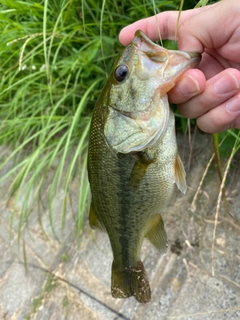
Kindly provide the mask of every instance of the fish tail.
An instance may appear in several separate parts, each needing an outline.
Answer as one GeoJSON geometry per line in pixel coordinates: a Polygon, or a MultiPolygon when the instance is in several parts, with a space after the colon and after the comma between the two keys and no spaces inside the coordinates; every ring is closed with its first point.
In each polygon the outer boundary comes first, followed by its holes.
{"type": "Polygon", "coordinates": [[[124,269],[118,269],[113,262],[112,269],[112,278],[111,293],[114,298],[126,298],[132,296],[134,296],[138,302],[143,303],[148,303],[151,299],[151,292],[150,287],[145,270],[143,264],[140,260],[135,267],[127,267],[124,269]]]}

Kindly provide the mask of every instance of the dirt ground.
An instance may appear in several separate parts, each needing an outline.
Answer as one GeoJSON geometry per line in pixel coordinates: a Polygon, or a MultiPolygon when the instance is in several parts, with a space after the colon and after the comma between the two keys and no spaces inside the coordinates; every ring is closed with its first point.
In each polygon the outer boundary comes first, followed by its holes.
{"type": "MultiPolygon", "coordinates": [[[[215,164],[211,165],[196,199],[193,204],[193,199],[212,153],[212,144],[210,135],[198,133],[193,138],[191,148],[185,137],[178,137],[180,151],[187,170],[188,193],[184,196],[177,192],[163,215],[169,240],[169,249],[167,254],[162,256],[146,241],[142,249],[142,258],[152,287],[152,299],[150,303],[141,306],[134,298],[123,300],[111,298],[110,285],[112,254],[107,236],[103,233],[91,231],[86,220],[80,241],[77,240],[76,223],[72,211],[77,210],[77,195],[75,191],[78,181],[76,177],[72,184],[71,203],[67,209],[67,213],[64,232],[61,234],[59,213],[61,209],[63,196],[62,191],[55,196],[55,212],[54,225],[59,241],[53,236],[50,226],[47,206],[41,206],[43,230],[38,223],[38,207],[32,214],[28,226],[24,227],[20,241],[17,237],[18,221],[17,212],[14,220],[12,237],[9,236],[10,219],[13,209],[11,202],[6,205],[6,191],[9,186],[9,181],[2,183],[0,189],[2,202],[0,220],[0,319],[69,320],[116,320],[120,319],[131,320],[163,320],[167,319],[200,320],[240,319],[240,201],[239,197],[240,183],[240,154],[235,156],[228,175],[226,195],[233,219],[227,212],[222,202],[216,222],[216,208],[220,185],[215,164]],[[215,226],[215,241],[213,242],[214,230],[215,226]]],[[[5,147],[1,147],[1,153],[12,152],[5,147]]],[[[19,198],[18,205],[18,212],[23,204],[19,198]]],[[[4,170],[9,170],[10,166],[4,170]]]]}

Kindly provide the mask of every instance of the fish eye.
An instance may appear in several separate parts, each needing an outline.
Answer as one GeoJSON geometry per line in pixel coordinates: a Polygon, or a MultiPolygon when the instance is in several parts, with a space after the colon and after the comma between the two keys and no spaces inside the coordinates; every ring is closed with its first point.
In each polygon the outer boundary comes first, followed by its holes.
{"type": "Polygon", "coordinates": [[[129,69],[127,65],[119,65],[115,70],[114,74],[115,78],[118,82],[122,82],[127,78],[129,73],[129,69]]]}

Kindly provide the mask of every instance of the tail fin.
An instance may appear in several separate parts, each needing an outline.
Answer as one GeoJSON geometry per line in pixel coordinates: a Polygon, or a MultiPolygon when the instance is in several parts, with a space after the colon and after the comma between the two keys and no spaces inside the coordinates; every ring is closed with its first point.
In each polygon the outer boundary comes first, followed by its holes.
{"type": "Polygon", "coordinates": [[[143,303],[148,303],[151,299],[151,292],[149,284],[145,270],[142,262],[140,260],[135,267],[129,267],[122,270],[117,269],[113,261],[112,268],[112,283],[111,290],[113,298],[126,298],[132,296],[134,296],[138,302],[143,303]]]}

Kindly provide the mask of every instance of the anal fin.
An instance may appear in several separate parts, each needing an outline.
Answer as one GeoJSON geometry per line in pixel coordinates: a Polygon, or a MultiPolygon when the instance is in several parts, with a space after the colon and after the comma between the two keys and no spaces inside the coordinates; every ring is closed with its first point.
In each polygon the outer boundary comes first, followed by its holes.
{"type": "Polygon", "coordinates": [[[158,215],[154,220],[151,225],[145,237],[152,243],[154,247],[163,253],[165,253],[167,250],[167,236],[165,230],[163,221],[160,215],[158,215]]]}
{"type": "Polygon", "coordinates": [[[99,221],[93,208],[93,207],[92,203],[91,203],[89,215],[89,220],[90,226],[92,229],[96,229],[96,228],[100,230],[101,231],[105,232],[106,231],[104,227],[99,221]]]}
{"type": "Polygon", "coordinates": [[[111,293],[114,298],[126,298],[132,296],[134,296],[137,301],[141,303],[148,303],[151,299],[151,290],[143,264],[140,260],[136,266],[125,267],[124,269],[118,269],[113,261],[112,268],[112,274],[111,293]]]}
{"type": "Polygon", "coordinates": [[[175,170],[175,181],[179,190],[184,194],[185,194],[187,190],[187,186],[185,176],[186,178],[186,173],[182,162],[178,154],[177,153],[175,160],[174,168],[175,170]]]}

